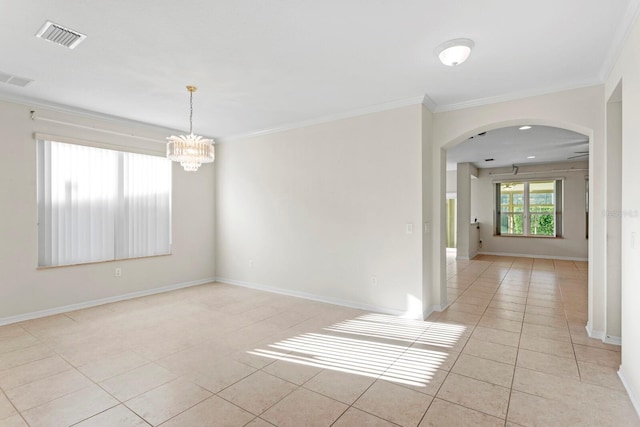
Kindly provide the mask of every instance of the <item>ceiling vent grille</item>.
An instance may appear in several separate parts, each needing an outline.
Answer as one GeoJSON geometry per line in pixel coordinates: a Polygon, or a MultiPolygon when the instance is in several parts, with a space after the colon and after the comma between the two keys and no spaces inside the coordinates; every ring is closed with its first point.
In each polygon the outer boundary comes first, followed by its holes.
{"type": "Polygon", "coordinates": [[[14,85],[22,87],[24,87],[33,82],[33,80],[5,73],[0,71],[0,82],[14,85]]]}
{"type": "Polygon", "coordinates": [[[85,39],[86,35],[64,27],[47,20],[35,36],[43,39],[68,48],[73,49],[85,39]]]}

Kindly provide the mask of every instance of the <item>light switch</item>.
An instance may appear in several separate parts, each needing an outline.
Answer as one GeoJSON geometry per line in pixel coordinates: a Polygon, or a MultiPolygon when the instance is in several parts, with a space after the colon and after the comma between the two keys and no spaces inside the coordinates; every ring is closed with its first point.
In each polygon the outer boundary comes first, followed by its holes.
{"type": "Polygon", "coordinates": [[[413,224],[411,223],[407,223],[406,226],[406,234],[412,234],[413,232],[413,224]]]}
{"type": "Polygon", "coordinates": [[[427,234],[431,233],[431,223],[428,221],[424,223],[424,233],[427,234]]]}

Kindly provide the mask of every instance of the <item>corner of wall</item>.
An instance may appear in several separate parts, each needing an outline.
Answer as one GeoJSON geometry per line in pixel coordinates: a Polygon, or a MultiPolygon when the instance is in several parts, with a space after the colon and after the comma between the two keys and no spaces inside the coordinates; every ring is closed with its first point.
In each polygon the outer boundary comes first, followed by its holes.
{"type": "Polygon", "coordinates": [[[626,375],[626,371],[624,370],[624,366],[621,365],[618,371],[618,375],[633,405],[635,410],[640,418],[640,400],[639,396],[638,391],[633,389],[631,383],[627,380],[628,376],[626,375]]]}

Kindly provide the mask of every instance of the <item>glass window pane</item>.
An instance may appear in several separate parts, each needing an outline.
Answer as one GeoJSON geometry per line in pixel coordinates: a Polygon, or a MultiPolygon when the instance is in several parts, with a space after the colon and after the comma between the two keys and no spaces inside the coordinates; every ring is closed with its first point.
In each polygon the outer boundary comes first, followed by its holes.
{"type": "Polygon", "coordinates": [[[554,214],[530,214],[530,235],[538,235],[551,236],[555,235],[554,218],[554,214]]]}
{"type": "Polygon", "coordinates": [[[540,235],[551,236],[555,235],[554,213],[555,209],[555,181],[530,182],[529,186],[529,209],[530,213],[529,218],[529,231],[530,235],[540,235]]]}
{"type": "Polygon", "coordinates": [[[523,235],[523,215],[515,213],[508,213],[506,214],[502,214],[501,219],[501,234],[510,235],[523,235]]]}

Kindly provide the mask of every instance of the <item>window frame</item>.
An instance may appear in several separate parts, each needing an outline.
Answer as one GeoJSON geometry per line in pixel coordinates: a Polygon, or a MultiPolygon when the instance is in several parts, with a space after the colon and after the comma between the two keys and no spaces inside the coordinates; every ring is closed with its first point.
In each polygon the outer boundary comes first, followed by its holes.
{"type": "MultiPolygon", "coordinates": [[[[563,238],[563,191],[565,178],[560,177],[547,178],[515,179],[493,181],[494,195],[494,236],[507,237],[546,238],[563,238]],[[531,196],[530,183],[552,182],[554,183],[554,201],[553,205],[554,231],[554,235],[531,234],[531,217],[539,212],[531,211],[531,196]],[[503,202],[501,198],[504,193],[501,190],[501,185],[508,183],[523,184],[523,204],[522,212],[510,211],[506,212],[502,211],[503,202]],[[522,234],[502,233],[502,219],[505,214],[508,215],[522,214],[522,234]]],[[[511,199],[508,206],[514,206],[511,199]]]]}
{"type": "MultiPolygon", "coordinates": [[[[42,145],[51,142],[76,145],[96,149],[108,150],[116,152],[118,165],[116,174],[118,191],[117,200],[117,211],[121,211],[129,199],[123,191],[123,179],[125,173],[124,160],[124,155],[141,155],[166,159],[164,151],[117,144],[105,143],[46,134],[34,133],[34,142],[36,146],[36,172],[37,180],[36,184],[37,234],[38,238],[37,245],[37,269],[48,269],[90,264],[121,261],[135,259],[172,255],[173,245],[173,163],[168,161],[168,176],[162,179],[168,179],[168,204],[166,214],[168,215],[167,230],[168,248],[159,252],[140,255],[130,255],[118,256],[117,242],[122,236],[122,229],[118,229],[117,223],[114,232],[115,243],[113,257],[86,261],[79,261],[61,262],[49,264],[44,263],[42,258],[43,232],[40,225],[41,221],[47,221],[41,193],[45,187],[46,178],[42,175],[41,168],[42,145]]],[[[131,247],[127,247],[126,251],[132,251],[131,247]]]]}

